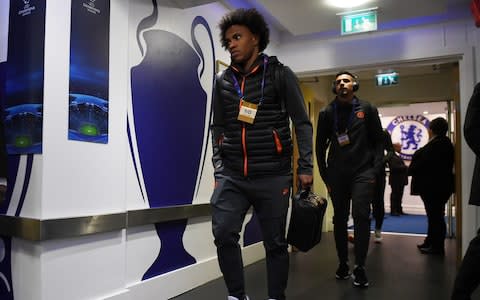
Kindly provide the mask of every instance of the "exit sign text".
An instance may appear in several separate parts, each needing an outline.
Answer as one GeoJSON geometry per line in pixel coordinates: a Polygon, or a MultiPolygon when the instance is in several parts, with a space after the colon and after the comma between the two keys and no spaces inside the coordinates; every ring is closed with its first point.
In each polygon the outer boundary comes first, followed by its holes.
{"type": "Polygon", "coordinates": [[[379,86],[386,86],[397,85],[399,82],[399,77],[398,73],[394,72],[391,73],[379,74],[376,75],[376,85],[379,86]]]}

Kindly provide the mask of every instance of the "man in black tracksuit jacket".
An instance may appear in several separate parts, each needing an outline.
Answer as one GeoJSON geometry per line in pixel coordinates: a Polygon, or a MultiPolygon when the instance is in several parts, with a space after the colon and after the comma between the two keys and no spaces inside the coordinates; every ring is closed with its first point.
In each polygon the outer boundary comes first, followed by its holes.
{"type": "Polygon", "coordinates": [[[384,137],[377,109],[369,103],[359,99],[354,95],[359,86],[355,76],[349,72],[341,71],[335,77],[332,90],[338,96],[319,113],[316,141],[316,150],[317,160],[321,176],[326,184],[332,199],[334,214],[333,220],[335,241],[339,260],[339,267],[336,273],[336,279],[346,279],[350,277],[348,262],[347,227],[351,200],[354,225],[355,261],[356,266],[353,272],[353,285],[359,287],[368,287],[368,280],[364,269],[370,234],[370,207],[375,189],[375,179],[384,167],[383,160],[384,137]]]}
{"type": "MultiPolygon", "coordinates": [[[[477,83],[475,87],[469,102],[465,118],[464,127],[464,136],[467,143],[474,153],[476,157],[471,186],[469,205],[480,206],[480,83],[477,83]]],[[[476,237],[471,240],[459,269],[454,284],[451,300],[470,300],[473,292],[477,289],[480,284],[480,228],[478,228],[476,237]]]]}
{"type": "Polygon", "coordinates": [[[286,220],[292,181],[292,157],[293,149],[289,123],[290,118],[294,124],[299,152],[298,167],[298,179],[303,188],[312,185],[312,127],[305,110],[303,98],[296,77],[290,69],[280,64],[276,58],[261,53],[268,45],[268,28],[262,16],[254,9],[239,9],[226,15],[219,24],[222,44],[231,54],[231,65],[222,73],[218,75],[215,81],[213,104],[213,122],[211,126],[213,142],[213,162],[215,170],[215,189],[211,198],[212,210],[212,224],[219,264],[229,293],[228,300],[248,299],[245,293],[242,256],[238,241],[243,222],[248,209],[252,206],[260,224],[266,253],[268,292],[269,299],[284,300],[289,268],[288,246],[285,238],[286,220]]]}

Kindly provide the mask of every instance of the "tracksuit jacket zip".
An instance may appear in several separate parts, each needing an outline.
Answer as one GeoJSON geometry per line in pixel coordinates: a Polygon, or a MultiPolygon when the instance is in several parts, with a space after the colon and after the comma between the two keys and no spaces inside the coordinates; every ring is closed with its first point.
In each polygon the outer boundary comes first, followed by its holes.
{"type": "MultiPolygon", "coordinates": [[[[243,160],[243,171],[244,177],[248,177],[248,158],[246,140],[246,128],[245,123],[242,123],[242,140],[243,160]]],[[[254,69],[247,74],[245,75],[240,75],[242,76],[241,89],[242,95],[243,95],[241,99],[239,99],[239,109],[241,104],[241,100],[245,98],[244,91],[245,87],[246,77],[254,73],[258,70],[259,66],[258,64],[254,69]]],[[[239,70],[234,67],[232,67],[232,68],[240,74],[239,70]]]]}

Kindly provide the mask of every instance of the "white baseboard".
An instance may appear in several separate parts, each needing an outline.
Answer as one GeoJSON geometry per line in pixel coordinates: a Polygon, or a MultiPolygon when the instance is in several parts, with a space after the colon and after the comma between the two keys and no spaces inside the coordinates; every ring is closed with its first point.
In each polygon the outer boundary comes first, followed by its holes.
{"type": "MultiPolygon", "coordinates": [[[[199,262],[195,264],[178,270],[136,283],[128,287],[126,292],[104,298],[106,300],[127,300],[131,299],[154,300],[165,300],[179,295],[222,276],[217,261],[217,257],[213,257],[199,262]]],[[[244,265],[248,265],[258,261],[265,257],[265,252],[262,242],[246,247],[242,250],[244,265]]]]}
{"type": "MultiPolygon", "coordinates": [[[[403,204],[402,207],[403,211],[408,214],[425,215],[426,215],[425,209],[423,205],[407,205],[403,204]]],[[[389,205],[385,205],[385,210],[386,212],[390,212],[390,207],[389,205]]]]}

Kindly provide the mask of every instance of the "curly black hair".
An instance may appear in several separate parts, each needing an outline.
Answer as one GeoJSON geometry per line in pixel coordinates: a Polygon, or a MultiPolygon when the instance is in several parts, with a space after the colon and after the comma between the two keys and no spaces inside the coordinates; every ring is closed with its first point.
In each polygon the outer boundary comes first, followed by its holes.
{"type": "Polygon", "coordinates": [[[227,41],[225,39],[225,33],[231,26],[236,25],[242,25],[248,27],[253,34],[258,36],[259,40],[259,51],[262,52],[267,46],[269,42],[269,29],[267,24],[263,16],[255,9],[251,8],[252,9],[238,9],[231,12],[224,16],[219,23],[218,26],[220,29],[220,40],[224,49],[227,49],[228,45],[227,41]]]}

